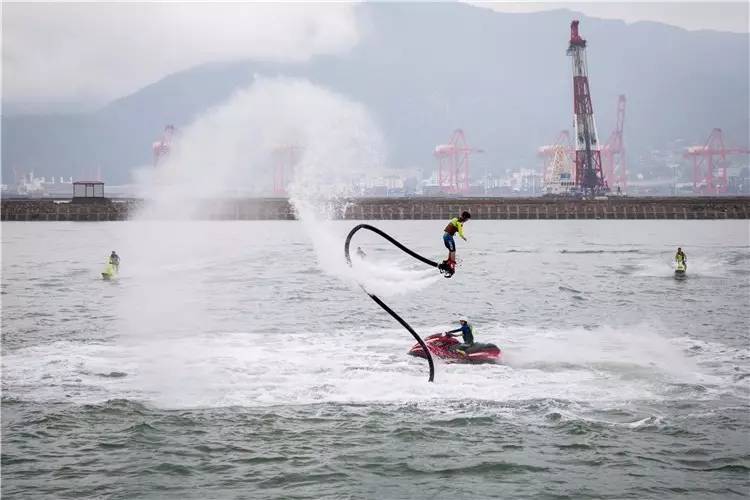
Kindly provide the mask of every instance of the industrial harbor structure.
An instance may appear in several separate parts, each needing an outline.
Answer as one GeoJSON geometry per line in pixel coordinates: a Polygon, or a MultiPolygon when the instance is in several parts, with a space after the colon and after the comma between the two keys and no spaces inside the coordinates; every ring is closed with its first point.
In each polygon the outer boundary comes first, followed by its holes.
{"type": "MultiPolygon", "coordinates": [[[[333,219],[354,220],[446,220],[465,210],[469,210],[475,220],[544,219],[750,219],[750,197],[718,197],[616,198],[588,200],[557,199],[541,197],[533,198],[455,198],[403,197],[320,200],[319,204],[333,219]]],[[[147,201],[134,199],[100,200],[94,203],[79,203],[69,200],[35,199],[11,199],[2,201],[1,221],[109,221],[130,219],[147,201]]],[[[194,200],[184,211],[201,220],[296,220],[294,206],[285,198],[244,198],[219,200],[194,200]]]]}
{"type": "MultiPolygon", "coordinates": [[[[651,156],[636,158],[626,155],[625,119],[627,99],[625,93],[618,96],[614,126],[605,143],[600,141],[596,126],[586,52],[589,42],[580,35],[578,20],[572,20],[566,53],[571,57],[573,131],[562,130],[554,141],[537,149],[538,165],[483,165],[483,174],[472,173],[472,157],[492,148],[492,144],[471,145],[466,129],[456,128],[445,141],[424,152],[424,162],[407,168],[403,165],[385,165],[378,171],[350,180],[346,197],[410,197],[529,197],[545,195],[570,198],[632,195],[639,196],[726,196],[750,194],[750,148],[732,144],[721,128],[713,128],[704,144],[692,145],[675,139],[673,150],[652,151],[651,156]],[[658,162],[658,178],[644,176],[643,171],[649,169],[658,162]]],[[[233,186],[239,196],[285,198],[297,164],[304,160],[305,146],[291,141],[269,147],[267,164],[247,165],[258,172],[253,186],[233,186]]],[[[15,185],[3,185],[3,197],[52,198],[66,196],[74,177],[35,177],[33,171],[19,168],[15,170],[15,185]]],[[[151,145],[153,167],[158,170],[171,161],[179,161],[179,129],[169,123],[151,145]]],[[[79,170],[77,178],[102,180],[101,166],[79,170]]],[[[120,197],[136,196],[137,191],[123,185],[118,191],[120,197]]],[[[560,108],[571,104],[559,102],[560,108]]]]}

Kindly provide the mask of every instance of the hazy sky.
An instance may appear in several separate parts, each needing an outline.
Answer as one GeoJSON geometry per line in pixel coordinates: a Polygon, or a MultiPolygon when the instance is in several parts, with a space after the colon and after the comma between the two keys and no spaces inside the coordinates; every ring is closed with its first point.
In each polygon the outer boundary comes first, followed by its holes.
{"type": "MultiPolygon", "coordinates": [[[[304,60],[314,55],[337,53],[351,49],[359,40],[360,32],[353,4],[255,3],[12,3],[2,2],[2,43],[3,103],[11,103],[102,102],[128,94],[167,75],[205,62],[249,58],[275,60],[304,60]]],[[[472,2],[498,11],[523,12],[567,7],[595,17],[618,18],[630,22],[641,20],[659,21],[691,29],[714,29],[748,32],[748,3],[683,2],[649,3],[596,2],[588,3],[552,2],[539,3],[498,2],[490,3],[472,2]]]]}
{"type": "Polygon", "coordinates": [[[612,19],[621,19],[629,23],[640,21],[656,21],[681,27],[691,30],[708,29],[741,33],[749,33],[748,1],[720,2],[709,1],[625,2],[599,1],[585,2],[567,2],[563,1],[541,2],[490,2],[474,1],[470,3],[505,12],[533,12],[543,10],[566,8],[584,13],[589,16],[612,19]]]}
{"type": "Polygon", "coordinates": [[[358,34],[353,5],[202,3],[2,3],[2,25],[3,100],[19,102],[111,99],[134,91],[171,73],[207,62],[252,58],[272,60],[304,60],[314,55],[346,51],[358,42],[358,34]]]}

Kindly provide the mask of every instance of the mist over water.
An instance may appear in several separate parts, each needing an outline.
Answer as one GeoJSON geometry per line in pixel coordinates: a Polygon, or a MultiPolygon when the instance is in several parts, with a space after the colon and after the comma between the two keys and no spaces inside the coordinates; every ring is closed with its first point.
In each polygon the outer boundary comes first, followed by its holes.
{"type": "Polygon", "coordinates": [[[291,174],[290,196],[301,213],[321,211],[326,204],[319,203],[334,196],[351,194],[352,182],[367,173],[376,173],[383,163],[385,151],[380,132],[363,106],[303,80],[281,78],[271,79],[258,77],[249,88],[236,92],[228,101],[207,111],[181,131],[173,151],[165,163],[153,171],[149,168],[142,169],[136,174],[142,188],[141,196],[150,201],[138,218],[199,218],[203,215],[199,201],[234,195],[269,193],[273,176],[273,154],[280,147],[295,147],[298,160],[291,174]]]}
{"type": "MultiPolygon", "coordinates": [[[[302,80],[258,79],[252,87],[236,93],[229,101],[209,111],[181,131],[171,155],[155,169],[149,167],[137,173],[146,203],[125,228],[127,235],[117,249],[123,260],[122,278],[131,284],[120,292],[115,306],[122,328],[111,347],[93,353],[91,357],[129,355],[139,365],[138,395],[173,407],[247,403],[247,395],[220,394],[214,382],[223,377],[201,361],[206,355],[233,358],[241,369],[231,377],[265,377],[267,368],[250,369],[256,362],[276,356],[265,346],[260,357],[252,350],[239,356],[225,347],[228,332],[215,331],[217,316],[227,308],[221,304],[234,294],[213,289],[217,284],[253,286],[267,291],[266,276],[275,265],[269,255],[283,253],[282,243],[269,243],[269,234],[253,228],[249,234],[228,234],[224,223],[205,223],[208,204],[263,187],[270,188],[275,148],[294,145],[298,159],[290,175],[289,195],[299,220],[298,226],[313,251],[302,264],[306,273],[325,273],[341,281],[342,289],[361,295],[360,284],[385,297],[413,293],[439,281],[439,275],[398,257],[372,254],[364,260],[355,257],[353,269],[344,262],[342,225],[330,220],[352,192],[352,182],[379,171],[385,155],[380,133],[365,109],[359,105],[302,80]],[[260,251],[256,262],[247,263],[248,240],[260,251]],[[207,284],[203,271],[210,268],[215,275],[207,284]]],[[[307,346],[289,344],[277,362],[283,364],[290,355],[305,359],[307,346]]],[[[252,314],[244,320],[242,332],[262,331],[265,323],[252,314]]],[[[268,402],[285,402],[288,395],[267,397],[268,402]]],[[[106,382],[129,386],[131,379],[106,382]]],[[[324,365],[327,354],[319,362],[324,365]]]]}
{"type": "MultiPolygon", "coordinates": [[[[294,146],[296,161],[289,175],[289,198],[315,250],[315,260],[309,264],[353,284],[362,283],[374,292],[387,295],[417,290],[435,281],[434,276],[426,280],[396,266],[394,262],[376,264],[372,260],[353,271],[341,258],[343,241],[330,222],[355,191],[354,184],[369,175],[375,177],[384,165],[386,151],[380,131],[363,106],[303,80],[258,78],[251,87],[238,92],[227,102],[210,110],[181,132],[170,157],[155,170],[150,167],[137,171],[141,194],[148,202],[134,219],[146,221],[205,219],[208,199],[215,205],[230,196],[269,191],[274,167],[273,154],[278,148],[294,146]]],[[[172,249],[177,243],[184,248],[195,247],[192,241],[174,241],[169,232],[170,224],[139,224],[132,240],[138,246],[130,252],[152,261],[152,267],[164,268],[179,259],[172,249]]],[[[201,241],[213,235],[200,233],[202,226],[177,238],[191,238],[199,247],[201,241]]]]}

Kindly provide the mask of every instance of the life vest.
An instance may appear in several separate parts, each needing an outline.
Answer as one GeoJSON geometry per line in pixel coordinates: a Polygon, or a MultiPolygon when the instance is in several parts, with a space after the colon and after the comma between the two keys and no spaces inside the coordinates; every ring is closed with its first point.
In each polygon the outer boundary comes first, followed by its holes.
{"type": "Polygon", "coordinates": [[[444,231],[452,236],[456,234],[457,231],[460,236],[463,236],[463,223],[456,218],[452,218],[446,227],[444,231]]]}
{"type": "Polygon", "coordinates": [[[474,341],[474,332],[473,325],[467,323],[468,328],[469,332],[469,339],[467,339],[465,334],[463,334],[463,339],[465,343],[473,343],[474,341]]]}

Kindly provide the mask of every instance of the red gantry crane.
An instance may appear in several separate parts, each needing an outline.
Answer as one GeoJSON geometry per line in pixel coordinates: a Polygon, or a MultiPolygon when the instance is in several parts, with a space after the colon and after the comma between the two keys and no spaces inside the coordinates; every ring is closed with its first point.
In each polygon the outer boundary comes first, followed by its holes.
{"type": "Polygon", "coordinates": [[[442,192],[454,194],[467,194],[470,189],[470,168],[469,159],[471,153],[482,153],[483,150],[468,146],[464,133],[461,129],[456,129],[453,133],[448,143],[436,146],[434,151],[434,155],[438,161],[438,184],[442,192]]]}
{"type": "Polygon", "coordinates": [[[154,166],[158,166],[162,162],[168,157],[171,150],[173,137],[175,132],[175,127],[172,125],[167,125],[165,128],[161,138],[152,144],[153,158],[153,162],[154,166]]]}
{"type": "Polygon", "coordinates": [[[693,189],[695,193],[707,195],[715,195],[727,193],[728,188],[728,155],[745,155],[750,154],[750,149],[734,147],[728,148],[725,145],[722,129],[714,127],[704,146],[696,146],[688,147],[684,157],[693,159],[693,189]]]}
{"type": "Polygon", "coordinates": [[[626,157],[623,139],[623,132],[625,115],[626,95],[620,95],[618,99],[616,127],[610,136],[602,151],[603,174],[606,181],[610,188],[623,192],[627,190],[627,176],[626,157]]]}
{"type": "Polygon", "coordinates": [[[571,23],[571,34],[567,54],[572,57],[574,102],[576,154],[575,159],[575,184],[585,195],[593,195],[608,191],[607,185],[603,176],[600,151],[594,118],[588,78],[586,55],[586,40],[579,35],[578,29],[579,21],[574,19],[571,23]]]}

